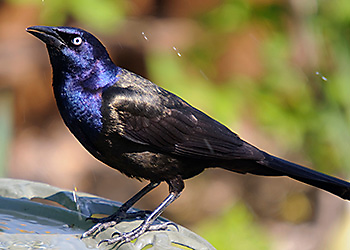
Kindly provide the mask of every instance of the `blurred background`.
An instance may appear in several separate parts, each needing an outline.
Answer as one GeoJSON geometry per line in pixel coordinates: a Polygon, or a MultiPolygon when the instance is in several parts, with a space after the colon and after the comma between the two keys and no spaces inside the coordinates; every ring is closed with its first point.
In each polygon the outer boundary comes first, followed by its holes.
{"type": "MultiPolygon", "coordinates": [[[[135,72],[170,90],[229,127],[247,141],[273,154],[345,179],[350,179],[350,50],[350,2],[343,0],[284,0],[99,0],[0,0],[0,176],[44,182],[66,189],[82,191],[124,202],[146,184],[128,178],[92,158],[68,131],[59,117],[51,90],[51,69],[44,44],[24,31],[30,25],[64,25],[81,27],[97,35],[107,48],[116,64],[135,72]]],[[[187,227],[205,238],[218,249],[309,249],[349,249],[350,217],[348,203],[334,196],[283,177],[269,178],[235,174],[222,170],[212,169],[186,182],[186,188],[181,197],[167,209],[163,216],[187,227]]],[[[154,209],[168,193],[164,184],[137,204],[137,208],[154,209]]]]}

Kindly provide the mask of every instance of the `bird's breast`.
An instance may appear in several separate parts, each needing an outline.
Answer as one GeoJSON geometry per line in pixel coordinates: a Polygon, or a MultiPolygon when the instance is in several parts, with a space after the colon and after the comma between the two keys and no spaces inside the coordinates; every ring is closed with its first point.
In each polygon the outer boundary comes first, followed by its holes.
{"type": "Polygon", "coordinates": [[[102,97],[101,91],[90,92],[88,91],[84,91],[84,89],[76,86],[65,86],[60,88],[54,88],[55,96],[58,108],[62,117],[64,121],[67,126],[76,137],[80,140],[82,136],[81,134],[83,131],[86,135],[92,135],[96,134],[100,132],[102,128],[102,117],[100,109],[101,109],[102,97]]]}

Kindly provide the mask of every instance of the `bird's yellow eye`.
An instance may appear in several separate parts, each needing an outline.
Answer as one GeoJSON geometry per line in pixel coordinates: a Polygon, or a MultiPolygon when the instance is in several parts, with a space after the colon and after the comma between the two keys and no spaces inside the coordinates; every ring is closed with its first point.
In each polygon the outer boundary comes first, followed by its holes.
{"type": "Polygon", "coordinates": [[[76,38],[75,36],[72,40],[72,44],[78,46],[79,44],[80,46],[82,42],[82,38],[78,36],[76,38]]]}

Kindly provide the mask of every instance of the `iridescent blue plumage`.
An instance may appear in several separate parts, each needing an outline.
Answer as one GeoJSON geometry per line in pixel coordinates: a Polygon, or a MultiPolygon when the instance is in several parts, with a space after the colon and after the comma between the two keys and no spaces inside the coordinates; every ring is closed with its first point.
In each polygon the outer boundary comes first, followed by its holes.
{"type": "Polygon", "coordinates": [[[101,110],[102,101],[101,97],[103,91],[114,84],[118,79],[118,72],[121,70],[111,61],[107,52],[100,49],[103,45],[92,35],[80,29],[65,27],[57,27],[53,30],[62,38],[62,43],[58,51],[56,46],[47,45],[53,69],[53,87],[58,107],[65,122],[71,130],[77,130],[80,135],[83,132],[92,134],[100,132],[103,124],[101,110]],[[79,126],[79,129],[75,129],[74,126],[79,126]],[[78,36],[82,40],[77,40],[78,36]],[[60,75],[55,73],[60,71],[60,75]],[[80,42],[80,44],[75,43],[80,42]]]}
{"type": "Polygon", "coordinates": [[[103,70],[102,71],[100,66],[96,66],[93,72],[87,77],[83,75],[74,79],[68,77],[65,79],[58,79],[54,77],[53,82],[54,91],[59,108],[66,123],[72,120],[82,121],[81,126],[87,126],[91,128],[92,132],[96,132],[96,128],[100,132],[102,128],[102,118],[101,109],[102,101],[101,97],[104,90],[113,85],[118,79],[118,72],[119,68],[113,66],[109,71],[103,70]]]}

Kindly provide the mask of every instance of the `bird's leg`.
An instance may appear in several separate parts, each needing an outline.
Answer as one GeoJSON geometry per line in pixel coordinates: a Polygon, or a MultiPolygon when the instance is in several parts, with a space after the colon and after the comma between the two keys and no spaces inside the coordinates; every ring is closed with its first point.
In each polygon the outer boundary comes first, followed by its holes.
{"type": "Polygon", "coordinates": [[[152,225],[152,224],[157,218],[165,209],[165,208],[173,202],[179,195],[173,192],[167,196],[167,197],[142,223],[141,225],[129,232],[123,233],[115,233],[111,236],[118,234],[118,237],[110,239],[103,240],[99,243],[107,243],[108,245],[121,242],[129,242],[137,238],[145,232],[147,231],[162,230],[166,229],[169,224],[172,224],[168,222],[156,225],[152,225]]]}
{"type": "Polygon", "coordinates": [[[184,184],[181,177],[177,176],[174,180],[168,182],[169,186],[169,194],[163,202],[143,221],[140,226],[137,227],[130,232],[122,233],[117,232],[112,235],[112,237],[117,234],[118,237],[110,239],[102,240],[99,244],[103,243],[107,243],[109,245],[117,243],[124,243],[129,242],[137,238],[147,231],[164,230],[166,229],[168,225],[172,224],[174,223],[168,222],[164,223],[155,225],[151,225],[169,205],[179,197],[184,187],[184,184]]]}
{"type": "Polygon", "coordinates": [[[151,182],[127,201],[113,214],[105,218],[93,218],[89,217],[88,220],[98,223],[91,228],[82,234],[81,238],[83,238],[98,234],[102,231],[119,223],[125,219],[130,219],[145,216],[147,211],[140,211],[136,212],[128,213],[127,212],[133,205],[145,195],[156,187],[161,183],[157,182],[151,182]]]}

